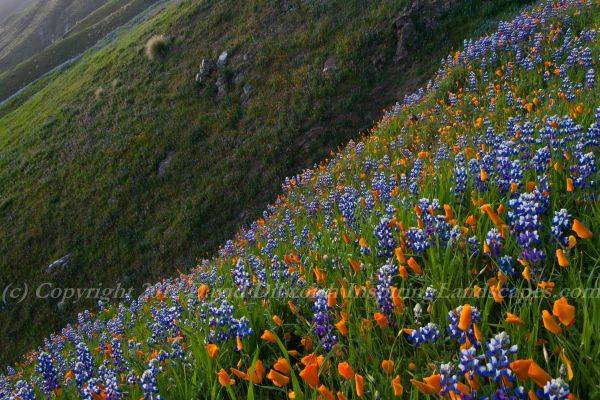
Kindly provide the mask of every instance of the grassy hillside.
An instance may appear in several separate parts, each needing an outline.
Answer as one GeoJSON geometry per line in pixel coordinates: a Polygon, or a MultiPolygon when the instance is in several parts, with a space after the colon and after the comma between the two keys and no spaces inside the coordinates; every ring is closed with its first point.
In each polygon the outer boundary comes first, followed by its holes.
{"type": "MultiPolygon", "coordinates": [[[[83,15],[72,16],[71,19],[82,18],[72,27],[61,20],[52,22],[58,25],[65,24],[64,31],[59,38],[54,38],[50,41],[39,40],[36,33],[31,33],[25,41],[11,47],[4,56],[0,58],[0,92],[0,99],[6,99],[36,79],[78,56],[91,47],[107,35],[123,25],[152,5],[159,0],[112,0],[107,2],[103,0],[104,4],[99,3],[97,9],[89,8],[93,3],[85,3],[87,7],[79,11],[86,11],[83,15]],[[32,41],[37,44],[26,50],[27,41],[32,41]]],[[[27,19],[19,24],[25,24],[40,25],[40,21],[27,19]]],[[[45,16],[42,21],[46,25],[50,24],[51,16],[45,16]]],[[[33,7],[31,12],[42,13],[46,10],[33,7]]],[[[36,29],[44,30],[44,26],[36,29]]],[[[55,29],[57,25],[50,25],[55,29]]],[[[76,5],[72,3],[71,8],[76,5]]],[[[58,10],[63,9],[57,6],[58,10]]]]}
{"type": "Polygon", "coordinates": [[[0,24],[0,71],[4,72],[42,50],[60,38],[78,21],[82,19],[99,7],[105,4],[109,0],[46,0],[32,2],[25,10],[0,24]]]}
{"type": "Polygon", "coordinates": [[[597,398],[600,350],[597,333],[600,326],[598,231],[600,224],[597,157],[600,144],[600,94],[596,75],[600,50],[600,4],[583,0],[544,1],[498,27],[496,33],[468,43],[460,51],[449,53],[429,83],[389,111],[367,136],[352,142],[315,168],[305,170],[283,181],[283,193],[261,216],[221,247],[217,256],[201,262],[189,273],[166,279],[148,287],[142,296],[79,314],[76,325],[65,327],[0,379],[0,391],[21,398],[178,399],[458,399],[565,400],[597,398]]]}
{"type": "MultiPolygon", "coordinates": [[[[212,251],[242,224],[254,218],[279,189],[283,177],[313,163],[372,124],[380,116],[380,110],[430,76],[440,58],[465,38],[493,27],[493,19],[514,11],[521,1],[463,1],[439,16],[437,24],[416,19],[416,38],[408,58],[395,63],[397,39],[393,21],[402,11],[406,2],[388,1],[373,3],[361,0],[337,2],[195,1],[187,0],[137,27],[106,48],[90,54],[64,72],[43,81],[38,92],[22,101],[18,98],[0,109],[0,226],[0,281],[35,286],[41,282],[77,287],[118,282],[131,287],[193,265],[195,258],[212,251]],[[166,58],[151,63],[144,55],[145,42],[156,33],[171,38],[166,58]],[[214,60],[226,49],[230,53],[226,66],[213,72],[200,87],[194,80],[203,58],[214,60]],[[69,254],[71,263],[52,275],[43,272],[50,263],[69,254]],[[331,57],[338,67],[326,75],[321,70],[331,57]],[[217,81],[229,81],[224,94],[218,94],[217,81]]],[[[82,303],[62,305],[29,295],[23,302],[9,302],[0,316],[0,341],[15,345],[2,348],[2,357],[6,358],[38,342],[40,336],[62,325],[82,303]]]]}

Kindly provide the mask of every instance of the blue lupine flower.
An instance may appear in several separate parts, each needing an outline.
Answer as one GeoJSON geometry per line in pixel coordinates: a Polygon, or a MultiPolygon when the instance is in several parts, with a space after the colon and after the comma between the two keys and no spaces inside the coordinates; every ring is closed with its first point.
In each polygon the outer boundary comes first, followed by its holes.
{"type": "Polygon", "coordinates": [[[506,276],[513,276],[517,273],[516,272],[514,268],[514,261],[512,257],[507,255],[503,256],[498,259],[498,267],[502,273],[506,276]]]}
{"type": "Polygon", "coordinates": [[[504,240],[496,228],[492,228],[486,235],[486,242],[491,252],[490,256],[496,257],[500,254],[501,250],[504,240]]]}
{"type": "Polygon", "coordinates": [[[429,241],[423,230],[416,228],[410,227],[405,234],[406,242],[408,247],[413,253],[418,254],[422,254],[430,245],[429,241]]]}
{"type": "Polygon", "coordinates": [[[234,283],[242,294],[243,296],[247,295],[249,290],[252,288],[252,284],[250,275],[246,269],[245,261],[240,257],[237,261],[235,267],[231,271],[232,278],[234,283]]]}
{"type": "Polygon", "coordinates": [[[379,310],[389,318],[392,314],[393,308],[393,304],[391,298],[391,294],[390,290],[392,277],[394,269],[391,265],[385,264],[379,268],[378,275],[378,283],[376,287],[376,294],[377,302],[379,310]]]}
{"type": "Polygon", "coordinates": [[[330,351],[337,342],[337,337],[334,333],[331,314],[327,300],[327,292],[324,290],[319,290],[316,294],[313,309],[314,312],[313,321],[315,333],[319,339],[325,351],[330,351]]]}
{"type": "Polygon", "coordinates": [[[43,352],[39,354],[37,359],[38,363],[36,367],[36,371],[42,376],[42,389],[45,394],[49,397],[53,391],[59,387],[57,376],[57,371],[54,365],[53,365],[51,356],[47,353],[43,352]]]}
{"type": "Polygon", "coordinates": [[[595,70],[592,68],[590,68],[586,73],[585,79],[586,83],[586,87],[590,89],[593,89],[595,85],[595,70]]]}
{"type": "Polygon", "coordinates": [[[426,288],[423,298],[426,302],[430,302],[430,303],[434,301],[436,297],[437,293],[436,289],[430,286],[426,288]]]}
{"type": "Polygon", "coordinates": [[[142,374],[140,380],[140,384],[143,394],[144,400],[161,400],[161,397],[159,393],[157,378],[158,375],[162,370],[157,359],[152,359],[149,363],[147,368],[142,374]]]}
{"type": "Polygon", "coordinates": [[[457,394],[460,393],[458,386],[458,377],[455,373],[454,368],[449,362],[445,364],[441,364],[439,369],[440,377],[440,384],[441,388],[440,395],[445,396],[449,395],[451,393],[457,394]]]}
{"type": "Polygon", "coordinates": [[[488,377],[496,382],[503,382],[503,377],[509,381],[514,381],[514,377],[509,365],[518,349],[517,345],[511,345],[510,338],[506,332],[500,332],[487,342],[485,354],[487,362],[485,376],[488,377]]]}
{"type": "Polygon", "coordinates": [[[540,399],[545,400],[565,400],[569,398],[570,390],[569,385],[561,378],[557,378],[549,380],[542,390],[537,390],[537,394],[540,399]]]}
{"type": "Polygon", "coordinates": [[[554,212],[551,224],[551,232],[561,245],[565,246],[568,245],[568,238],[567,233],[569,232],[571,225],[571,217],[567,210],[563,208],[563,209],[554,212]]]}
{"type": "Polygon", "coordinates": [[[429,343],[435,343],[439,339],[440,335],[439,327],[435,324],[430,322],[426,325],[418,328],[412,331],[408,336],[408,340],[417,348],[424,344],[429,343]]]}
{"type": "MultiPolygon", "coordinates": [[[[35,400],[35,393],[33,388],[31,384],[24,380],[19,380],[15,385],[15,392],[16,398],[23,400],[35,400]]],[[[13,399],[11,396],[11,400],[13,399]]]]}
{"type": "Polygon", "coordinates": [[[470,255],[475,255],[479,253],[480,251],[480,244],[479,240],[476,236],[472,236],[467,239],[467,245],[469,252],[470,255]]]}
{"type": "Polygon", "coordinates": [[[82,388],[87,381],[92,378],[94,371],[94,366],[93,359],[91,353],[85,343],[81,342],[76,345],[77,355],[77,360],[73,369],[75,374],[75,379],[78,387],[82,388]]]}
{"type": "Polygon", "coordinates": [[[384,217],[380,219],[380,221],[374,232],[375,235],[378,240],[377,247],[377,255],[381,257],[391,257],[395,248],[397,247],[397,241],[394,236],[392,229],[390,226],[390,220],[384,217]]]}

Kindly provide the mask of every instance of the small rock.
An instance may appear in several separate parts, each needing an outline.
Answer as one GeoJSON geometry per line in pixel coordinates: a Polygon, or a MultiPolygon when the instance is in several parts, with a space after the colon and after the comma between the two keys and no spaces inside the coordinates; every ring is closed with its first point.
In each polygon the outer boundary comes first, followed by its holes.
{"type": "Polygon", "coordinates": [[[224,67],[226,65],[228,58],[228,53],[227,51],[223,51],[219,56],[217,62],[217,67],[220,68],[224,67]]]}
{"type": "Polygon", "coordinates": [[[165,173],[173,158],[175,153],[173,151],[169,151],[164,159],[159,163],[158,172],[158,176],[164,176],[165,173]]]}
{"type": "Polygon", "coordinates": [[[227,82],[226,78],[222,75],[219,75],[219,76],[216,82],[217,90],[219,98],[220,97],[222,97],[226,94],[227,90],[227,82]]]}
{"type": "Polygon", "coordinates": [[[338,67],[335,58],[331,57],[329,57],[325,62],[324,67],[322,71],[324,75],[329,75],[336,71],[338,67]]]}
{"type": "Polygon", "coordinates": [[[244,80],[245,76],[243,72],[238,72],[234,77],[233,82],[236,86],[237,85],[241,84],[244,80]]]}
{"type": "Polygon", "coordinates": [[[206,79],[210,76],[214,67],[212,62],[210,61],[211,60],[203,59],[201,63],[199,71],[196,75],[195,79],[197,83],[202,84],[204,83],[206,79]]]}
{"type": "Polygon", "coordinates": [[[71,259],[71,253],[70,253],[66,255],[53,262],[49,265],[46,268],[46,273],[52,273],[57,272],[57,270],[66,266],[70,263],[71,259]]]}
{"type": "Polygon", "coordinates": [[[247,97],[253,90],[253,86],[250,84],[248,83],[244,85],[243,90],[244,93],[247,97]]]}

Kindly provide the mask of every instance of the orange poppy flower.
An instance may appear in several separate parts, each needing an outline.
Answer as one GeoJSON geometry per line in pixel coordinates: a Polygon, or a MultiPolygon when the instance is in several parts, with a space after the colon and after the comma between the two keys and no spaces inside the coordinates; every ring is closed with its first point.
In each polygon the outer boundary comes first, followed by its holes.
{"type": "Polygon", "coordinates": [[[522,319],[515,315],[511,313],[507,312],[507,316],[505,320],[507,323],[512,324],[516,324],[521,325],[525,322],[522,319]]]}
{"type": "Polygon", "coordinates": [[[402,312],[402,311],[404,307],[403,299],[400,297],[398,288],[394,286],[393,286],[389,289],[391,289],[391,294],[392,300],[394,307],[398,312],[402,312]]]}
{"type": "Polygon", "coordinates": [[[383,360],[381,363],[381,367],[384,372],[388,375],[389,375],[393,372],[394,368],[394,361],[387,359],[389,360],[383,360]]]}
{"type": "Polygon", "coordinates": [[[222,368],[221,369],[217,374],[219,384],[222,386],[226,386],[233,385],[235,384],[235,380],[231,378],[227,372],[222,368]]]}
{"type": "Polygon", "coordinates": [[[288,377],[273,369],[271,369],[267,375],[267,378],[272,381],[275,386],[282,387],[288,385],[290,380],[288,377]]]}
{"type": "Polygon", "coordinates": [[[454,219],[454,214],[452,208],[449,204],[444,204],[443,208],[444,208],[446,222],[448,222],[454,219]]]}
{"type": "Polygon", "coordinates": [[[392,383],[393,393],[394,393],[394,397],[401,397],[403,393],[404,389],[401,383],[401,380],[399,375],[398,375],[393,379],[392,383]]]}
{"type": "Polygon", "coordinates": [[[553,309],[553,315],[557,317],[562,324],[568,327],[574,323],[575,319],[575,306],[569,305],[567,300],[564,296],[554,302],[553,309]]]}
{"type": "Polygon", "coordinates": [[[510,363],[510,368],[515,374],[519,380],[525,380],[528,376],[528,371],[530,366],[533,361],[534,360],[528,359],[519,359],[521,360],[516,360],[510,363]]]}
{"type": "Polygon", "coordinates": [[[481,208],[482,211],[487,214],[490,219],[496,226],[500,226],[505,225],[503,221],[498,215],[491,207],[489,204],[484,204],[481,208]]]}
{"type": "Polygon", "coordinates": [[[277,343],[277,339],[275,335],[271,331],[267,330],[266,329],[261,337],[261,339],[262,339],[271,343],[277,343]]]}
{"type": "Polygon", "coordinates": [[[462,330],[463,331],[467,331],[469,328],[471,324],[471,317],[472,309],[470,304],[465,304],[462,309],[459,321],[458,328],[462,330]]]}
{"type": "Polygon", "coordinates": [[[342,362],[338,364],[338,372],[344,379],[348,380],[354,377],[354,372],[349,363],[345,362],[342,362]]]}
{"type": "Polygon", "coordinates": [[[420,266],[417,262],[412,256],[407,262],[409,267],[410,267],[413,272],[419,275],[421,275],[423,272],[420,266]]]}
{"type": "Polygon", "coordinates": [[[315,362],[310,364],[306,365],[304,369],[299,373],[300,377],[312,388],[316,388],[319,384],[318,371],[318,366],[315,362]]]}
{"type": "Polygon", "coordinates": [[[436,393],[439,393],[441,390],[441,375],[439,374],[434,374],[423,379],[425,383],[433,387],[434,388],[436,393]]]}
{"type": "Polygon", "coordinates": [[[532,359],[529,366],[528,373],[528,377],[532,379],[539,387],[544,387],[547,382],[551,379],[551,376],[543,369],[536,363],[532,359]]]}
{"type": "Polygon", "coordinates": [[[311,338],[307,337],[301,339],[301,343],[305,350],[307,351],[311,351],[313,347],[313,343],[311,338]]]}
{"type": "Polygon", "coordinates": [[[313,271],[315,276],[315,279],[317,283],[321,283],[325,282],[327,275],[324,271],[321,271],[318,267],[314,267],[313,271]]]}
{"type": "Polygon", "coordinates": [[[202,285],[198,287],[197,292],[197,296],[198,300],[203,300],[207,296],[210,291],[210,287],[206,284],[202,284],[202,285]]]}
{"type": "Polygon", "coordinates": [[[283,324],[283,322],[279,316],[275,315],[272,318],[274,322],[277,326],[282,326],[283,324]]]}
{"type": "Polygon", "coordinates": [[[415,379],[411,379],[410,381],[412,385],[418,389],[421,392],[426,395],[434,395],[437,393],[435,387],[432,386],[426,383],[419,381],[415,379]]]}
{"type": "Polygon", "coordinates": [[[592,237],[593,235],[591,231],[577,219],[574,219],[572,227],[572,229],[577,235],[579,237],[583,239],[588,239],[592,237]]]}
{"type": "Polygon", "coordinates": [[[350,265],[354,271],[356,273],[358,273],[360,271],[360,267],[361,263],[358,261],[350,259],[349,261],[350,265]]]}
{"type": "Polygon", "coordinates": [[[242,379],[246,380],[247,378],[247,374],[244,372],[234,368],[232,368],[230,369],[233,374],[240,379],[242,379]]]}
{"type": "Polygon", "coordinates": [[[335,398],[333,394],[323,385],[322,385],[316,390],[327,400],[335,400],[335,398]]]}
{"type": "Polygon", "coordinates": [[[295,314],[297,309],[295,303],[293,301],[289,300],[288,302],[288,306],[293,315],[294,314],[295,314]]]}
{"type": "Polygon", "coordinates": [[[337,303],[337,291],[332,291],[328,293],[327,303],[328,301],[328,307],[334,307],[337,303]]]}
{"type": "Polygon", "coordinates": [[[337,400],[346,400],[346,398],[344,394],[340,391],[338,391],[336,395],[337,396],[337,400]]]}
{"type": "Polygon", "coordinates": [[[549,312],[547,310],[543,310],[542,313],[542,318],[544,327],[551,332],[555,334],[560,334],[562,333],[562,329],[556,322],[549,312]]]}
{"type": "Polygon", "coordinates": [[[380,313],[375,313],[374,316],[374,318],[379,327],[383,329],[387,327],[388,326],[388,322],[387,318],[384,314],[380,313]]]}
{"type": "Polygon", "coordinates": [[[206,347],[206,349],[210,358],[213,359],[218,355],[219,351],[219,347],[215,344],[207,344],[206,347]]]}
{"type": "Polygon", "coordinates": [[[487,172],[483,169],[481,169],[480,172],[480,179],[482,182],[486,182],[488,178],[488,176],[487,172]]]}
{"type": "Polygon", "coordinates": [[[247,373],[251,382],[257,385],[261,383],[264,378],[265,374],[265,369],[263,364],[261,360],[259,359],[258,359],[251,368],[248,369],[247,373]],[[252,374],[251,372],[252,369],[252,374]]]}
{"type": "Polygon", "coordinates": [[[342,319],[336,323],[335,322],[335,326],[342,335],[345,336],[348,334],[348,328],[347,328],[345,319],[342,319]]]}
{"type": "Polygon", "coordinates": [[[567,178],[566,181],[566,191],[569,192],[573,192],[574,188],[573,181],[571,178],[567,178]]]}
{"type": "Polygon", "coordinates": [[[525,267],[522,273],[522,276],[528,281],[530,281],[532,278],[531,273],[528,267],[525,267]]]}
{"type": "Polygon", "coordinates": [[[364,377],[358,374],[354,374],[355,382],[355,387],[357,396],[360,397],[364,396],[364,377]]]}
{"type": "Polygon", "coordinates": [[[401,278],[406,280],[408,277],[408,273],[406,268],[404,265],[400,265],[398,268],[399,274],[401,278]]]}
{"type": "Polygon", "coordinates": [[[398,263],[402,264],[406,263],[406,259],[403,253],[403,251],[401,247],[397,247],[394,252],[398,263]]]}
{"type": "Polygon", "coordinates": [[[284,358],[279,358],[275,363],[273,366],[274,369],[281,373],[285,375],[289,374],[291,369],[289,364],[287,360],[284,358]]]}
{"type": "Polygon", "coordinates": [[[499,282],[498,284],[491,287],[490,286],[490,291],[492,295],[495,302],[498,303],[502,303],[503,301],[503,297],[501,293],[501,285],[499,282]]]}
{"type": "Polygon", "coordinates": [[[470,215],[466,218],[465,223],[468,225],[472,227],[472,228],[476,226],[476,219],[474,215],[470,215]]]}
{"type": "Polygon", "coordinates": [[[569,261],[564,252],[561,248],[557,248],[559,249],[556,249],[556,257],[558,261],[559,266],[564,267],[570,266],[569,265],[569,261]]]}
{"type": "Polygon", "coordinates": [[[571,249],[576,246],[577,240],[574,235],[570,235],[568,238],[568,248],[571,249]]]}

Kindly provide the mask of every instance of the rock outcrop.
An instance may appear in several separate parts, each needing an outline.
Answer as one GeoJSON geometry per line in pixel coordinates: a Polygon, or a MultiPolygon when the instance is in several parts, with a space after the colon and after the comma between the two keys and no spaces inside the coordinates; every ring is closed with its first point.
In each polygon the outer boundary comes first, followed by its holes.
{"type": "Polygon", "coordinates": [[[436,28],[443,13],[448,11],[454,5],[459,2],[457,0],[413,0],[393,22],[393,27],[396,33],[397,43],[394,59],[395,62],[402,62],[408,55],[410,50],[417,40],[417,27],[420,26],[427,30],[432,30],[436,28]]]}

